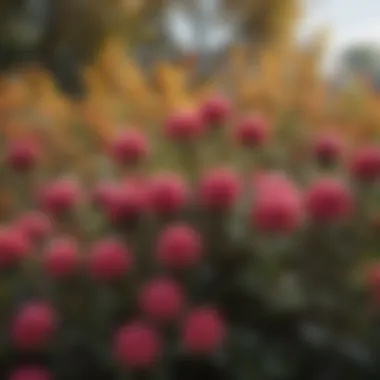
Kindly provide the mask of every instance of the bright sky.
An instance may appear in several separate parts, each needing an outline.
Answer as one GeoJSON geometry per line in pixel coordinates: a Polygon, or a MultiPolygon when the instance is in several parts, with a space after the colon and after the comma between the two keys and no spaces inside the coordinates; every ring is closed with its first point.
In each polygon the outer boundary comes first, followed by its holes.
{"type": "Polygon", "coordinates": [[[301,26],[301,35],[306,35],[320,26],[324,25],[329,26],[331,33],[331,38],[326,61],[326,65],[328,69],[333,65],[334,60],[342,49],[351,43],[368,41],[380,44],[380,0],[309,0],[310,5],[308,14],[301,26]]]}
{"type": "MultiPolygon", "coordinates": [[[[306,14],[301,23],[299,32],[301,37],[304,37],[321,27],[329,26],[331,33],[331,37],[326,58],[326,67],[329,72],[333,66],[334,60],[347,45],[358,42],[380,42],[380,0],[302,0],[307,3],[306,14]]],[[[203,24],[202,28],[191,23],[179,8],[174,8],[172,13],[168,17],[168,25],[177,44],[186,50],[202,47],[207,50],[213,50],[228,43],[234,23],[227,23],[222,19],[217,19],[215,7],[219,0],[198,0],[203,9],[203,24]]],[[[181,4],[180,0],[177,4],[181,4]]]]}

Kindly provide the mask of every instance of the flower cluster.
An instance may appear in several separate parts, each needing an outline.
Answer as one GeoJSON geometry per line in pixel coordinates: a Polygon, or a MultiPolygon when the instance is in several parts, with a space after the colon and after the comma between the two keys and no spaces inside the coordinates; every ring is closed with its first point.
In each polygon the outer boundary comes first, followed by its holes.
{"type": "Polygon", "coordinates": [[[16,380],[87,379],[126,378],[130,376],[154,376],[163,371],[164,378],[237,379],[249,378],[282,379],[306,379],[336,371],[336,379],[356,370],[360,379],[367,379],[376,369],[379,343],[368,338],[376,330],[380,303],[380,265],[373,261],[379,248],[379,213],[380,145],[351,148],[341,136],[330,133],[315,135],[311,133],[300,143],[296,134],[286,145],[279,138],[275,126],[261,114],[238,114],[226,98],[214,96],[197,108],[170,114],[159,133],[131,127],[114,136],[107,149],[86,152],[97,168],[95,179],[90,180],[42,165],[52,152],[41,140],[16,140],[6,148],[4,178],[17,199],[9,217],[5,217],[0,232],[0,286],[6,290],[0,296],[0,335],[9,354],[4,363],[4,379],[16,380]],[[316,358],[328,351],[342,365],[318,365],[316,358]],[[300,162],[292,162],[296,141],[304,153],[300,162]]]}

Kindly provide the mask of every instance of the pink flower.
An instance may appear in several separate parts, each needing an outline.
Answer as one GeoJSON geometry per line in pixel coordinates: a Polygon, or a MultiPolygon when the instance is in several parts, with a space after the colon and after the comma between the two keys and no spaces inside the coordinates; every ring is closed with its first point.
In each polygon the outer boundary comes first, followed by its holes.
{"type": "Polygon", "coordinates": [[[380,147],[374,146],[368,146],[360,149],[354,154],[351,160],[349,167],[351,175],[355,178],[362,181],[372,181],[380,177],[380,147]]]}
{"type": "Polygon", "coordinates": [[[186,142],[198,139],[200,137],[201,137],[204,131],[204,125],[200,117],[199,113],[193,110],[181,110],[176,113],[172,114],[165,122],[164,131],[166,135],[170,140],[178,142],[186,142]]]}
{"type": "Polygon", "coordinates": [[[110,238],[106,238],[96,243],[92,248],[89,255],[88,267],[90,272],[93,277],[101,281],[110,281],[122,278],[131,268],[133,264],[133,257],[131,251],[118,240],[110,238]]]}
{"type": "Polygon", "coordinates": [[[50,372],[48,371],[42,367],[31,365],[25,365],[20,367],[19,367],[12,372],[9,377],[8,380],[52,380],[53,378],[50,372]]]}
{"type": "Polygon", "coordinates": [[[247,117],[242,120],[236,125],[235,134],[237,142],[243,146],[252,147],[256,147],[261,146],[268,140],[269,134],[269,130],[267,122],[262,118],[256,115],[252,115],[247,117]]]}
{"type": "Polygon", "coordinates": [[[71,238],[59,238],[52,241],[49,246],[45,256],[43,264],[46,272],[53,277],[61,278],[69,276],[75,273],[80,265],[81,260],[80,260],[78,244],[75,239],[71,238]]]}
{"type": "Polygon", "coordinates": [[[27,350],[41,349],[49,342],[58,325],[57,316],[54,309],[49,305],[42,302],[30,302],[22,307],[13,321],[11,330],[12,340],[15,346],[20,349],[27,350]]]}
{"type": "Polygon", "coordinates": [[[31,169],[35,166],[38,161],[40,157],[40,151],[38,145],[34,141],[28,140],[18,140],[10,143],[7,151],[6,158],[7,163],[15,170],[20,171],[27,171],[31,169]]]}
{"type": "Polygon", "coordinates": [[[11,267],[20,263],[26,255],[30,252],[31,246],[30,242],[28,238],[24,232],[20,229],[16,227],[4,227],[0,229],[0,268],[7,268],[11,267]]]}
{"type": "Polygon", "coordinates": [[[182,310],[184,302],[184,295],[180,286],[174,281],[168,278],[157,278],[152,280],[144,286],[140,294],[140,306],[145,314],[159,321],[170,321],[178,318],[182,310]]]}
{"type": "Polygon", "coordinates": [[[60,179],[45,185],[40,194],[40,202],[43,209],[54,215],[62,213],[70,210],[75,207],[80,197],[80,189],[77,182],[72,180],[66,179],[60,179]]]}
{"type": "Polygon", "coordinates": [[[235,203],[240,194],[240,183],[235,172],[227,168],[217,168],[219,169],[214,169],[204,175],[200,183],[199,193],[200,203],[205,207],[211,210],[218,211],[224,211],[228,210],[235,205],[235,203]]]}
{"type": "Polygon", "coordinates": [[[114,353],[117,360],[121,365],[135,369],[147,368],[153,365],[161,352],[161,345],[160,338],[154,329],[140,322],[136,322],[125,325],[116,332],[114,344],[114,353]]]}
{"type": "Polygon", "coordinates": [[[310,217],[314,220],[322,222],[336,221],[337,220],[348,217],[353,208],[353,197],[350,191],[344,183],[338,179],[332,178],[319,178],[310,186],[305,195],[305,204],[306,210],[310,217]]]}
{"type": "Polygon", "coordinates": [[[118,187],[109,192],[109,197],[105,205],[105,211],[111,221],[118,223],[135,220],[145,212],[147,208],[147,199],[145,191],[134,184],[128,182],[118,186],[118,187]]]}
{"type": "Polygon", "coordinates": [[[170,174],[157,176],[151,181],[149,189],[150,206],[154,212],[160,215],[174,214],[180,211],[187,203],[189,199],[189,191],[186,185],[181,178],[170,174]]]}
{"type": "Polygon", "coordinates": [[[225,336],[225,326],[217,310],[209,308],[198,308],[189,313],[184,322],[182,332],[182,341],[185,347],[190,353],[199,354],[207,354],[220,347],[223,343],[225,336]]]}
{"type": "Polygon", "coordinates": [[[300,195],[298,190],[293,183],[284,177],[275,173],[263,175],[257,183],[255,198],[251,213],[252,223],[261,230],[266,232],[283,233],[291,233],[298,227],[302,219],[302,204],[300,195]]]}
{"type": "Polygon", "coordinates": [[[209,125],[216,126],[214,125],[219,125],[226,122],[231,112],[231,106],[228,100],[220,96],[215,96],[210,98],[205,101],[201,107],[201,113],[203,121],[209,125]]]}
{"type": "Polygon", "coordinates": [[[329,163],[333,162],[341,157],[343,153],[343,147],[342,140],[336,135],[329,133],[325,133],[318,136],[317,137],[314,142],[314,153],[316,157],[320,162],[325,163],[329,163]]]}
{"type": "Polygon", "coordinates": [[[173,225],[164,229],[158,237],[157,246],[157,257],[158,261],[168,268],[177,269],[186,269],[197,264],[201,258],[203,249],[201,237],[198,232],[191,227],[186,225],[173,225]]]}
{"type": "Polygon", "coordinates": [[[137,130],[128,130],[119,134],[112,143],[111,148],[111,155],[115,161],[121,164],[135,164],[139,162],[147,157],[149,153],[149,148],[148,143],[144,134],[137,130]]]}

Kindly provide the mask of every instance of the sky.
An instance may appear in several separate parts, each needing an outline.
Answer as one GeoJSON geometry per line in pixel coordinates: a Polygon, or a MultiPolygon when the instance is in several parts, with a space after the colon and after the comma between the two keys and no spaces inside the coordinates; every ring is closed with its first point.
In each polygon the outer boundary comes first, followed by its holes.
{"type": "MultiPolygon", "coordinates": [[[[298,33],[301,40],[320,28],[328,27],[330,31],[330,39],[326,54],[325,67],[328,72],[333,70],[335,62],[341,51],[351,43],[362,42],[380,42],[380,0],[303,0],[307,3],[305,14],[300,23],[298,33]]],[[[176,2],[177,6],[172,8],[173,10],[168,16],[167,24],[171,35],[179,47],[185,50],[200,49],[207,52],[229,44],[234,22],[227,22],[222,19],[217,19],[215,10],[218,0],[198,0],[198,4],[203,8],[203,15],[197,25],[192,24],[180,8],[181,1],[176,2]]]]}
{"type": "Polygon", "coordinates": [[[309,0],[305,18],[301,24],[299,33],[303,37],[322,26],[327,26],[330,31],[330,39],[325,62],[327,71],[332,69],[335,61],[340,52],[349,44],[359,42],[367,42],[380,43],[380,0],[309,0]]]}

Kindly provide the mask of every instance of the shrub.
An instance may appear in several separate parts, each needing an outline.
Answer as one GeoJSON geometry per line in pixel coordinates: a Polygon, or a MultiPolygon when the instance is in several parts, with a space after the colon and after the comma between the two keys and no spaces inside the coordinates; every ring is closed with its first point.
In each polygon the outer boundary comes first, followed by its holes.
{"type": "Polygon", "coordinates": [[[57,166],[53,160],[54,147],[38,140],[42,155],[37,155],[16,140],[6,151],[0,180],[16,198],[9,217],[4,216],[0,234],[1,336],[2,340],[1,379],[110,379],[114,378],[217,379],[274,379],[350,378],[370,379],[379,375],[378,313],[380,305],[377,255],[380,242],[378,235],[379,195],[377,146],[351,147],[343,155],[344,137],[321,137],[307,131],[301,143],[296,132],[278,145],[279,130],[268,121],[242,113],[236,121],[229,118],[232,106],[217,98],[186,114],[174,113],[162,130],[128,130],[115,136],[106,150],[90,144],[80,154],[88,158],[93,175],[90,180],[72,164],[57,166]],[[216,127],[200,134],[200,111],[216,127]],[[297,162],[288,159],[293,156],[295,143],[303,154],[297,162]],[[42,156],[51,166],[44,166],[42,156]]]}

